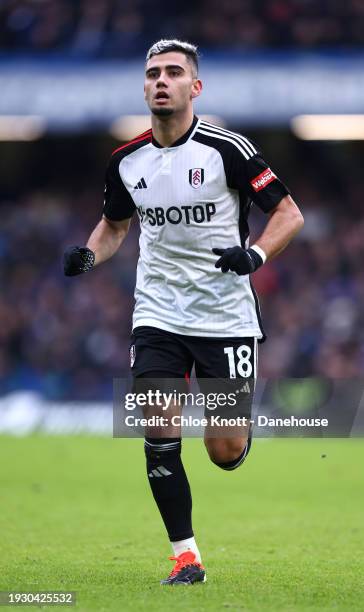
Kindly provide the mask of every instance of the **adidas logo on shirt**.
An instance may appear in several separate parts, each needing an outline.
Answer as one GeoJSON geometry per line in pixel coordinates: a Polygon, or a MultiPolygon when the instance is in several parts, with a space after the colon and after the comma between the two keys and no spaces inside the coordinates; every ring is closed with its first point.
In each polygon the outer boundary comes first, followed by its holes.
{"type": "Polygon", "coordinates": [[[139,181],[135,186],[134,189],[143,189],[147,188],[147,185],[144,178],[142,177],[139,181]]]}

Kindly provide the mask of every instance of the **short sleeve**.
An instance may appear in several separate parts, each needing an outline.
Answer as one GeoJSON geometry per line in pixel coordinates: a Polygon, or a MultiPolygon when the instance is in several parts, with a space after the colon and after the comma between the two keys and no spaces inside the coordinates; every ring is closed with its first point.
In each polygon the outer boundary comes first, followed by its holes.
{"type": "Polygon", "coordinates": [[[235,147],[230,159],[231,162],[228,173],[228,186],[243,192],[262,210],[267,213],[277,206],[284,197],[291,193],[286,186],[277,176],[262,156],[260,151],[250,141],[244,139],[250,144],[243,149],[235,147]]]}
{"type": "Polygon", "coordinates": [[[126,188],[120,176],[119,169],[120,157],[114,155],[111,159],[108,167],[106,171],[105,180],[104,202],[103,213],[106,218],[115,221],[119,221],[130,218],[132,217],[136,209],[135,204],[129,192],[126,188]]]}

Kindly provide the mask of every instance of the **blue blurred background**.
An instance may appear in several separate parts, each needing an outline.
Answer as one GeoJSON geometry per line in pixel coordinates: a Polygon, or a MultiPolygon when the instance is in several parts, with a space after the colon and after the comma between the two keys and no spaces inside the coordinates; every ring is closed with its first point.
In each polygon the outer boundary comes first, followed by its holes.
{"type": "MultiPolygon", "coordinates": [[[[304,230],[284,253],[253,276],[259,296],[268,340],[260,349],[260,376],[307,376],[354,377],[362,374],[364,358],[364,284],[363,131],[361,114],[364,107],[364,3],[360,0],[243,0],[178,2],[111,0],[0,0],[0,282],[0,394],[4,396],[15,391],[33,390],[50,400],[109,401],[112,397],[112,377],[126,376],[136,262],[138,255],[138,224],[135,218],[129,236],[115,258],[83,277],[65,279],[61,269],[61,254],[68,244],[84,244],[102,212],[104,172],[112,150],[148,126],[142,91],[145,50],[159,37],[181,37],[199,45],[201,53],[201,75],[206,87],[196,112],[214,117],[227,128],[240,131],[258,142],[271,166],[289,186],[306,219],[304,230]],[[321,134],[326,115],[333,116],[327,133],[321,134]],[[306,123],[308,114],[316,123],[306,123]]],[[[256,237],[267,219],[258,210],[251,215],[251,235],[256,237]]]]}

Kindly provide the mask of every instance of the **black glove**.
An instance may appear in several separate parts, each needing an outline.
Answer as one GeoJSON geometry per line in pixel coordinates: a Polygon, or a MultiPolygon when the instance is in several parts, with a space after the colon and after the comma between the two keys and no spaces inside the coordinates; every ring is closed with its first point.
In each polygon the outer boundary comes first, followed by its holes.
{"type": "Polygon", "coordinates": [[[212,250],[214,254],[221,257],[216,261],[215,266],[216,268],[220,268],[223,273],[230,271],[236,272],[239,276],[254,273],[263,263],[263,259],[255,250],[250,248],[247,250],[238,246],[227,248],[228,249],[214,248],[212,250]]]}
{"type": "Polygon", "coordinates": [[[71,246],[66,249],[63,258],[64,274],[67,276],[72,276],[80,274],[89,271],[93,267],[95,260],[95,255],[93,251],[86,247],[71,246]]]}

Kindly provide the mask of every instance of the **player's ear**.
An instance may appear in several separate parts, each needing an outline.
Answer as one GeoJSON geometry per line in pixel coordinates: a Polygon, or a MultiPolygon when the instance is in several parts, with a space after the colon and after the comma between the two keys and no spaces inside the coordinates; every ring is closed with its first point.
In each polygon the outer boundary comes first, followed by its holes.
{"type": "Polygon", "coordinates": [[[203,87],[202,85],[202,81],[199,79],[195,79],[192,86],[192,98],[195,98],[199,96],[201,92],[203,87]]]}

